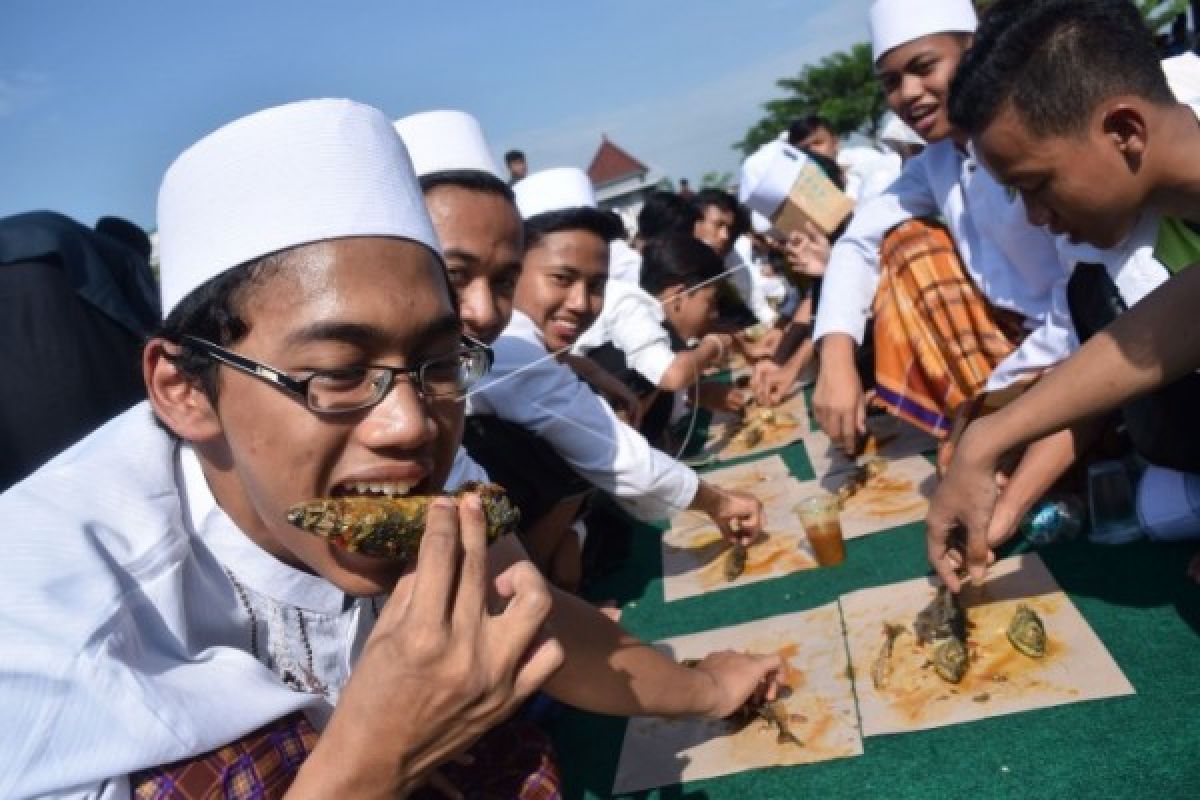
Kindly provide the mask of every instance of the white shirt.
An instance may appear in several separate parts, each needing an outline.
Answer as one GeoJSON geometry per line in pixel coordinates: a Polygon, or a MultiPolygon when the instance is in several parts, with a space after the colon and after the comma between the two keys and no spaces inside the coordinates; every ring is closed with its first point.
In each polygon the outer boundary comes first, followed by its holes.
{"type": "Polygon", "coordinates": [[[869,198],[868,188],[876,194],[898,176],[901,170],[899,157],[891,158],[886,154],[872,148],[843,146],[839,148],[836,161],[842,169],[846,184],[845,193],[856,202],[869,198]]]}
{"type": "Polygon", "coordinates": [[[179,444],[158,428],[144,402],[97,430],[0,498],[0,512],[22,524],[6,528],[0,565],[0,703],[6,723],[0,727],[0,797],[129,797],[128,774],[206,752],[300,709],[319,726],[344,682],[359,639],[363,602],[344,603],[344,595],[325,580],[288,568],[249,542],[215,504],[203,483],[183,477],[179,444]],[[305,611],[317,679],[329,689],[329,697],[287,689],[273,670],[250,655],[250,621],[225,570],[232,570],[256,605],[275,604],[280,613],[263,612],[259,632],[260,653],[276,667],[299,658],[297,649],[286,646],[299,609],[305,611]]]}
{"type": "MultiPolygon", "coordinates": [[[[845,333],[860,344],[879,281],[880,248],[885,235],[900,222],[919,217],[941,217],[952,235],[968,275],[992,305],[1024,315],[1030,330],[1039,328],[1052,306],[1052,290],[1067,273],[1058,253],[1053,235],[1028,223],[1021,198],[1013,196],[970,157],[958,150],[952,141],[946,140],[933,144],[906,164],[903,173],[885,192],[859,206],[847,230],[833,248],[823,284],[814,333],[817,340],[831,333],[845,333]]],[[[1002,375],[1050,367],[1069,353],[1069,342],[1064,332],[1054,326],[1029,337],[1002,364],[1002,375]]]]}
{"type": "Polygon", "coordinates": [[[752,242],[749,237],[743,235],[736,240],[724,263],[724,268],[728,271],[727,280],[734,288],[742,300],[755,316],[759,323],[770,326],[774,324],[778,315],[769,302],[772,298],[781,300],[786,289],[778,278],[769,278],[763,274],[761,263],[754,258],[752,242]]]}
{"type": "Polygon", "coordinates": [[[572,348],[572,352],[582,355],[607,343],[622,351],[628,367],[636,371],[656,387],[677,356],[672,348],[670,336],[664,325],[665,317],[661,304],[657,299],[636,285],[621,281],[610,280],[606,285],[603,309],[593,325],[581,335],[572,348]]]}
{"type": "MultiPolygon", "coordinates": [[[[0,702],[5,723],[0,729],[0,797],[129,798],[129,774],[205,753],[296,711],[303,711],[318,730],[325,724],[373,625],[379,601],[349,598],[323,578],[289,567],[255,545],[217,505],[193,452],[158,428],[144,402],[100,428],[0,497],[0,513],[22,524],[6,528],[0,565],[0,702]],[[285,687],[282,674],[292,674],[300,690],[285,687]],[[304,643],[312,647],[311,671],[304,643]],[[252,631],[259,657],[252,656],[252,631]]],[[[455,471],[479,477],[464,460],[455,471]]]]}
{"type": "Polygon", "coordinates": [[[615,239],[609,243],[609,280],[636,285],[640,284],[640,275],[642,260],[641,254],[622,239],[615,239]]]}
{"type": "Polygon", "coordinates": [[[662,520],[690,506],[700,482],[693,470],[650,446],[643,436],[617,418],[610,407],[572,372],[548,354],[539,330],[525,314],[515,310],[509,325],[493,346],[496,360],[491,371],[467,398],[467,414],[491,414],[515,423],[545,439],[583,478],[617,498],[627,510],[642,520],[662,520]]]}

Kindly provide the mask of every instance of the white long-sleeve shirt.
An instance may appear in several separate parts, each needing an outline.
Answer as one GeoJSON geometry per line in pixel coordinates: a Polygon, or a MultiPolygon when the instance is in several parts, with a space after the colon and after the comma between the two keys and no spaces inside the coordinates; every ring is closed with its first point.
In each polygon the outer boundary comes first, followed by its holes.
{"type": "Polygon", "coordinates": [[[813,337],[818,340],[831,333],[844,333],[861,343],[880,277],[880,248],[886,234],[897,225],[912,218],[941,218],[951,233],[967,273],[992,305],[1023,315],[1032,334],[997,369],[1001,378],[1048,367],[1063,359],[1070,350],[1067,333],[1058,325],[1042,326],[1052,305],[1052,289],[1068,274],[1051,233],[1029,224],[1021,198],[1012,195],[971,158],[948,140],[933,144],[906,164],[902,175],[884,192],[860,205],[846,231],[833,248],[824,281],[813,337]]]}
{"type": "Polygon", "coordinates": [[[693,470],[650,446],[643,436],[617,418],[609,406],[572,372],[548,354],[539,331],[530,318],[515,310],[509,325],[493,346],[496,360],[491,371],[467,398],[467,414],[491,414],[519,425],[545,439],[584,479],[617,498],[626,509],[642,520],[664,519],[691,505],[700,481],[693,470]]]}
{"type": "Polygon", "coordinates": [[[672,349],[670,335],[664,326],[666,316],[658,299],[636,285],[623,281],[609,280],[606,285],[603,309],[593,325],[581,335],[572,348],[573,354],[582,355],[607,343],[617,348],[625,357],[627,366],[636,371],[656,387],[675,359],[677,353],[672,349]]]}

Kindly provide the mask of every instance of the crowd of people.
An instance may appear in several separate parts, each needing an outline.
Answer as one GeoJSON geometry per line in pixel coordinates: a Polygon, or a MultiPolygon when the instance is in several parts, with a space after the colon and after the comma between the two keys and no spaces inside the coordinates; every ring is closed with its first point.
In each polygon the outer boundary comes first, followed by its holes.
{"type": "Polygon", "coordinates": [[[0,566],[0,797],[558,797],[557,755],[537,723],[537,696],[601,714],[726,717],[776,692],[779,657],[721,651],[682,665],[621,629],[618,609],[590,605],[578,595],[635,520],[660,521],[688,509],[707,515],[729,541],[746,545],[763,530],[763,506],[752,494],[713,486],[682,461],[696,411],[772,407],[808,383],[818,425],[848,455],[861,451],[869,413],[889,413],[937,437],[940,480],[926,524],[929,562],[950,588],[983,578],[996,553],[1046,493],[1080,485],[1080,469],[1094,459],[1123,458],[1137,474],[1150,538],[1200,538],[1200,469],[1193,417],[1200,338],[1187,324],[1200,245],[1200,163],[1187,155],[1200,133],[1188,86],[1200,72],[1190,55],[1165,66],[1137,10],[1125,0],[997,0],[980,20],[969,0],[875,0],[867,20],[878,78],[890,109],[877,148],[843,146],[832,125],[813,111],[744,162],[737,195],[716,188],[653,192],[630,229],[599,202],[585,172],[569,166],[529,172],[524,152],[508,151],[503,175],[480,123],[466,111],[428,111],[398,118],[347,99],[312,100],[261,110],[211,132],[180,154],[162,178],[157,209],[160,262],[156,292],[146,237],[121,219],[88,228],[55,214],[0,219],[0,272],[28,373],[53,363],[52,379],[9,380],[3,414],[31,442],[0,459],[0,512],[11,521],[0,566]],[[414,559],[353,553],[289,523],[289,508],[314,499],[412,501],[424,530],[414,559]],[[812,164],[854,204],[847,222],[829,230],[811,219],[793,227],[750,209],[747,197],[783,152],[812,164]],[[490,543],[479,483],[497,483],[520,513],[520,530],[490,543]],[[751,367],[743,385],[712,379],[735,354],[751,367]]]}

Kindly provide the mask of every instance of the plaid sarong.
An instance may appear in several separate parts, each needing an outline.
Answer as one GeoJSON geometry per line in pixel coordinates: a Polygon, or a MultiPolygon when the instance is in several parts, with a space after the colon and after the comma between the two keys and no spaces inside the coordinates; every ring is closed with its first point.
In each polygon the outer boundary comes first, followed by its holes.
{"type": "MultiPolygon", "coordinates": [[[[303,763],[316,745],[317,733],[299,711],[211,753],[163,767],[146,770],[132,776],[133,798],[140,800],[275,800],[284,796],[303,763]]],[[[445,764],[439,770],[467,798],[483,800],[560,800],[561,784],[552,746],[546,736],[532,723],[512,720],[488,732],[468,751],[473,760],[469,765],[445,764]]],[[[443,798],[436,790],[424,789],[412,795],[418,798],[443,798]]]]}
{"type": "Polygon", "coordinates": [[[316,744],[317,734],[303,714],[296,712],[237,741],[204,755],[174,764],[143,771],[132,776],[133,799],[138,800],[216,800],[273,800],[284,796],[301,766],[316,744]]]}
{"type": "Polygon", "coordinates": [[[913,219],[894,228],[885,239],[881,250],[881,278],[874,302],[875,338],[876,403],[891,413],[942,439],[949,435],[957,417],[975,416],[964,412],[963,404],[983,401],[982,391],[994,368],[1018,346],[1025,334],[1020,315],[992,307],[967,275],[948,232],[938,224],[913,219]]]}

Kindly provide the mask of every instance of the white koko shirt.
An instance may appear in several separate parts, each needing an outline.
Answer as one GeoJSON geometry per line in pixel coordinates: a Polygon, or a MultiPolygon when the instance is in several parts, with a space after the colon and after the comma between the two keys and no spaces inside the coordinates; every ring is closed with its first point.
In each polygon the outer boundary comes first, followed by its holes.
{"type": "MultiPolygon", "coordinates": [[[[129,774],[205,753],[296,711],[303,711],[319,730],[328,719],[385,598],[355,600],[322,578],[285,565],[250,541],[216,503],[193,452],[158,427],[146,402],[118,416],[0,497],[0,513],[21,523],[5,528],[0,561],[0,703],[6,723],[0,727],[0,797],[129,798],[129,774]],[[283,674],[293,676],[293,689],[283,683],[283,674]],[[254,625],[239,594],[254,612],[254,625]]],[[[460,460],[454,474],[478,480],[484,473],[460,460]]]]}
{"type": "Polygon", "coordinates": [[[495,362],[491,371],[467,397],[467,414],[492,414],[519,425],[547,441],[585,480],[616,497],[628,511],[643,520],[662,520],[688,507],[694,498],[700,481],[693,470],[649,445],[644,436],[617,418],[610,407],[568,368],[549,355],[540,332],[528,316],[514,310],[509,326],[494,344],[495,362]]]}
{"type": "Polygon", "coordinates": [[[676,357],[669,334],[664,326],[665,316],[660,301],[638,286],[627,282],[610,280],[606,285],[603,309],[593,325],[581,335],[572,348],[572,352],[581,355],[608,343],[620,350],[625,357],[627,365],[636,371],[656,387],[676,357]]]}

